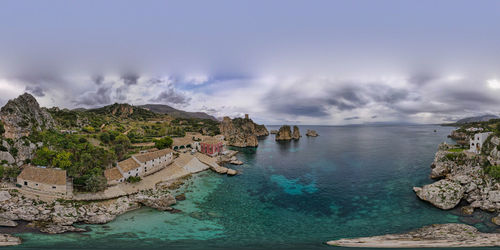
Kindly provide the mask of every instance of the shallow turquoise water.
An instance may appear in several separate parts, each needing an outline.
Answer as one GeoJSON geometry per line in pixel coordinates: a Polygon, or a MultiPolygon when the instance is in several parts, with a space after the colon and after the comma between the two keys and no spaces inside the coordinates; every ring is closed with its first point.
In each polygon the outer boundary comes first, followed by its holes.
{"type": "MultiPolygon", "coordinates": [[[[173,214],[144,208],[121,216],[116,220],[106,225],[89,226],[90,232],[79,234],[47,235],[41,234],[19,234],[26,242],[16,249],[45,249],[120,248],[125,249],[148,248],[189,249],[328,249],[324,241],[347,237],[366,236],[401,232],[435,223],[462,222],[456,211],[442,211],[417,199],[411,187],[429,183],[430,165],[438,144],[446,139],[452,127],[429,126],[376,126],[314,127],[321,136],[314,138],[303,137],[299,142],[276,143],[271,136],[260,140],[258,149],[242,149],[239,158],[246,164],[234,167],[242,173],[234,177],[221,176],[210,172],[205,172],[195,176],[182,189],[188,199],[175,206],[183,213],[173,214]]],[[[486,231],[492,231],[491,225],[469,219],[471,223],[486,231]]],[[[303,133],[309,127],[300,127],[303,133]]]]}

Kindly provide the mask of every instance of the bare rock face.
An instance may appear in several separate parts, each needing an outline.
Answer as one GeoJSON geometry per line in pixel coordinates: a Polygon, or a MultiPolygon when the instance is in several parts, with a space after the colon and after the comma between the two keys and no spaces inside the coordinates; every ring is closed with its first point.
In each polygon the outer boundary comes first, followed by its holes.
{"type": "Polygon", "coordinates": [[[32,95],[26,93],[16,98],[8,101],[8,102],[0,111],[0,117],[4,125],[5,132],[4,135],[5,138],[18,139],[24,136],[29,136],[32,130],[36,130],[40,131],[44,129],[54,128],[54,121],[52,117],[46,109],[40,107],[37,101],[32,95]]]}
{"type": "Polygon", "coordinates": [[[224,117],[223,120],[219,126],[222,135],[223,134],[228,145],[232,146],[241,147],[254,147],[258,146],[258,141],[256,137],[270,135],[264,125],[258,125],[254,123],[251,119],[247,118],[239,118],[231,119],[228,117],[224,117]]]}
{"type": "Polygon", "coordinates": [[[278,132],[275,137],[275,140],[278,141],[284,141],[291,140],[292,138],[292,134],[290,126],[286,125],[282,125],[284,126],[281,126],[278,132]]]}
{"type": "Polygon", "coordinates": [[[298,126],[294,126],[293,129],[292,135],[292,139],[296,140],[300,139],[301,136],[299,130],[298,126]]]}
{"type": "Polygon", "coordinates": [[[281,126],[278,132],[275,137],[275,140],[278,141],[296,140],[300,139],[301,135],[300,134],[299,128],[297,126],[293,126],[293,133],[289,125],[284,125],[282,126],[281,126]]]}
{"type": "Polygon", "coordinates": [[[278,130],[272,130],[271,129],[270,134],[277,134],[278,132],[278,130]]]}
{"type": "Polygon", "coordinates": [[[327,242],[328,245],[348,247],[361,247],[384,248],[417,248],[440,247],[477,247],[500,246],[500,234],[496,233],[480,233],[475,227],[463,224],[457,224],[452,223],[448,224],[437,224],[428,226],[403,234],[391,234],[379,236],[335,240],[327,242]]]}
{"type": "Polygon", "coordinates": [[[0,246],[13,246],[21,244],[21,238],[17,237],[7,234],[0,234],[0,246]]]}
{"type": "Polygon", "coordinates": [[[162,211],[170,210],[173,209],[169,206],[176,204],[176,200],[168,191],[160,190],[146,190],[148,191],[143,191],[134,196],[133,199],[137,202],[146,206],[162,211]]]}
{"type": "Polygon", "coordinates": [[[442,209],[447,210],[453,208],[459,204],[464,195],[465,189],[464,187],[457,183],[449,180],[440,180],[440,181],[427,185],[423,186],[422,188],[418,187],[413,188],[419,198],[429,202],[435,206],[442,209]]]}
{"type": "Polygon", "coordinates": [[[314,130],[310,130],[308,129],[306,133],[306,136],[313,137],[317,137],[318,135],[316,131],[314,130]]]}

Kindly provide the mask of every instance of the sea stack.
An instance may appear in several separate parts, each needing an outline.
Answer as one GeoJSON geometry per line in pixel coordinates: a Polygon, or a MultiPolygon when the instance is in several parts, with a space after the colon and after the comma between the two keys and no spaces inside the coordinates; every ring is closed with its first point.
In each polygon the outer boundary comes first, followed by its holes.
{"type": "Polygon", "coordinates": [[[308,129],[306,133],[306,136],[311,137],[317,137],[318,135],[316,131],[314,130],[310,130],[308,129]]]}
{"type": "Polygon", "coordinates": [[[254,147],[258,146],[258,142],[257,137],[270,135],[268,131],[264,125],[255,124],[249,117],[247,113],[244,118],[238,118],[232,119],[228,117],[224,117],[219,127],[220,129],[220,133],[224,135],[228,145],[232,146],[241,147],[254,147]]]}
{"type": "Polygon", "coordinates": [[[276,135],[275,138],[276,141],[281,141],[294,140],[298,140],[301,136],[299,130],[300,129],[296,126],[293,127],[293,133],[289,125],[283,125],[279,130],[276,135]]]}

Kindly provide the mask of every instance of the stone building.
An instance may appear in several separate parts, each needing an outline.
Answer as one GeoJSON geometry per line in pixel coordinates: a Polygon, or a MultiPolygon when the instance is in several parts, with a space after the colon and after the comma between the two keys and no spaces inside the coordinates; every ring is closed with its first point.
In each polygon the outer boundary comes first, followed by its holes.
{"type": "Polygon", "coordinates": [[[51,168],[29,166],[25,166],[20,174],[17,178],[17,184],[22,188],[26,188],[38,191],[56,194],[67,195],[67,189],[66,170],[51,168]]]}
{"type": "Polygon", "coordinates": [[[172,163],[173,159],[173,149],[165,149],[133,155],[132,157],[122,161],[118,162],[116,167],[108,169],[104,173],[109,185],[114,185],[125,181],[131,176],[137,177],[150,175],[162,169],[172,163]]]}
{"type": "Polygon", "coordinates": [[[200,152],[208,155],[213,157],[223,152],[224,148],[223,147],[223,142],[220,140],[215,139],[217,138],[207,138],[200,142],[200,152]]]}
{"type": "Polygon", "coordinates": [[[477,154],[481,153],[481,149],[483,145],[483,144],[492,132],[487,132],[483,133],[479,133],[475,134],[473,138],[470,139],[470,147],[469,152],[475,153],[477,154]]]}

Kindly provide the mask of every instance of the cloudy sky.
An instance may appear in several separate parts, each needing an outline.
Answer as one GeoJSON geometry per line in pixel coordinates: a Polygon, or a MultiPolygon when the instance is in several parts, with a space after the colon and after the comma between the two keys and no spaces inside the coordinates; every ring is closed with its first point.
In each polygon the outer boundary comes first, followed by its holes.
{"type": "Polygon", "coordinates": [[[401,122],[434,123],[454,120],[466,116],[490,113],[500,115],[500,1],[425,0],[421,1],[284,1],[123,1],[17,1],[2,1],[0,12],[0,105],[24,92],[31,92],[43,106],[78,107],[96,107],[118,102],[136,104],[159,103],[190,111],[204,111],[215,116],[239,116],[248,112],[256,121],[268,124],[296,123],[301,124],[329,124],[333,125],[378,122],[401,122]]]}

